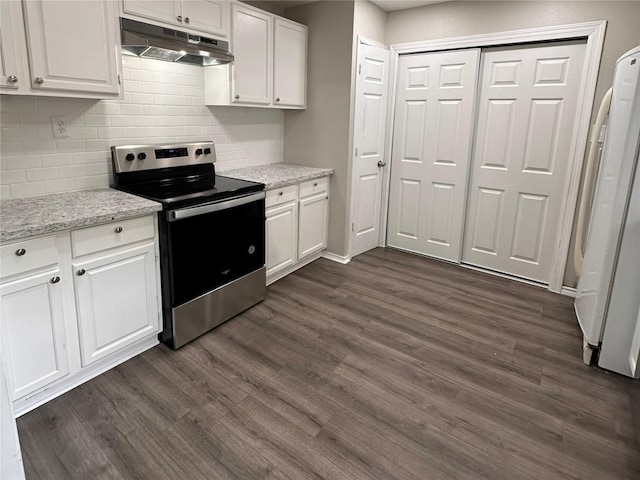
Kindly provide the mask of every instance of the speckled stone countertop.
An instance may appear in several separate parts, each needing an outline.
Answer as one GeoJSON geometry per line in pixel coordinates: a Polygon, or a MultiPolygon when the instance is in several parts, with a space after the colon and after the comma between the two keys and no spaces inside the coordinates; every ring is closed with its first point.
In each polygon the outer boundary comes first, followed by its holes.
{"type": "Polygon", "coordinates": [[[294,184],[300,182],[333,174],[335,170],[331,169],[310,167],[288,163],[277,163],[218,172],[221,175],[251,181],[262,183],[266,184],[266,189],[272,189],[294,184]]]}
{"type": "Polygon", "coordinates": [[[162,210],[162,204],[113,189],[100,189],[47,195],[43,196],[5,200],[0,203],[0,243],[12,240],[107,222],[114,220],[145,215],[162,210]]]}

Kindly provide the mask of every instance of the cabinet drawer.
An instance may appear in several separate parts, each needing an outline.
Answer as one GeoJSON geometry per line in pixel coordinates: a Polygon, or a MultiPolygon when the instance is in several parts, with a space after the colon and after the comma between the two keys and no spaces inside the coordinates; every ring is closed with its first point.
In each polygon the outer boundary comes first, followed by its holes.
{"type": "Polygon", "coordinates": [[[71,240],[74,257],[109,249],[125,245],[154,237],[154,216],[146,216],[144,217],[134,218],[71,231],[71,240]]]}
{"type": "Polygon", "coordinates": [[[14,243],[0,247],[1,278],[57,264],[58,262],[58,252],[56,246],[55,236],[48,236],[46,237],[23,241],[14,243]]]}
{"type": "Polygon", "coordinates": [[[267,208],[272,206],[279,205],[295,200],[297,196],[297,185],[292,185],[284,187],[270,190],[266,192],[266,206],[267,208]]]}
{"type": "Polygon", "coordinates": [[[328,187],[328,177],[321,177],[300,183],[299,188],[299,197],[302,198],[314,194],[327,191],[328,187]]]}

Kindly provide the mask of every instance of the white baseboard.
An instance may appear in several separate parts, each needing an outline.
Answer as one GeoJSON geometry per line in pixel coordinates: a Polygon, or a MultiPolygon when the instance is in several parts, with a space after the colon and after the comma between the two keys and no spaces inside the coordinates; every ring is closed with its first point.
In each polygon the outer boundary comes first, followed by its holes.
{"type": "Polygon", "coordinates": [[[569,287],[565,286],[563,286],[561,292],[560,292],[562,295],[574,298],[576,297],[576,288],[569,287]]]}
{"type": "Polygon", "coordinates": [[[348,264],[351,260],[351,256],[342,256],[335,254],[331,252],[324,252],[322,256],[324,258],[344,265],[348,264]]]}

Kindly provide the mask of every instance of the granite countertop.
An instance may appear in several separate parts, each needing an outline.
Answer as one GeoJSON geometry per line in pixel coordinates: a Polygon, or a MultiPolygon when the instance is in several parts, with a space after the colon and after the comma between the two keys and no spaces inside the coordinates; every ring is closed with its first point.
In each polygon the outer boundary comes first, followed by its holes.
{"type": "Polygon", "coordinates": [[[0,202],[0,238],[1,242],[107,222],[114,220],[145,215],[162,210],[162,205],[156,202],[113,189],[99,189],[6,200],[0,202]]]}
{"type": "Polygon", "coordinates": [[[276,163],[219,172],[220,175],[251,181],[262,183],[266,184],[266,189],[272,189],[294,184],[304,181],[334,174],[334,169],[309,167],[290,163],[276,163]]]}

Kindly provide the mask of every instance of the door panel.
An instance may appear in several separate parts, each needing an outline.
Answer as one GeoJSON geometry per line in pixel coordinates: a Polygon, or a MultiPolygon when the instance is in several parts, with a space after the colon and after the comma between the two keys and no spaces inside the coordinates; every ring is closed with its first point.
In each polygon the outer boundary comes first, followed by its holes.
{"type": "Polygon", "coordinates": [[[473,114],[479,56],[479,49],[453,52],[400,56],[396,100],[389,209],[388,244],[398,248],[460,262],[467,180],[473,121],[473,114]]]}
{"type": "Polygon", "coordinates": [[[577,105],[577,95],[581,81],[585,44],[565,44],[504,48],[483,52],[475,151],[472,168],[463,262],[543,282],[548,282],[558,226],[577,105]]]}
{"type": "Polygon", "coordinates": [[[359,70],[356,87],[356,97],[355,140],[356,154],[354,160],[352,198],[352,229],[351,256],[358,255],[379,245],[380,233],[380,212],[382,193],[383,166],[379,166],[379,162],[385,162],[386,112],[387,111],[389,54],[387,49],[360,44],[358,54],[359,70]]]}

